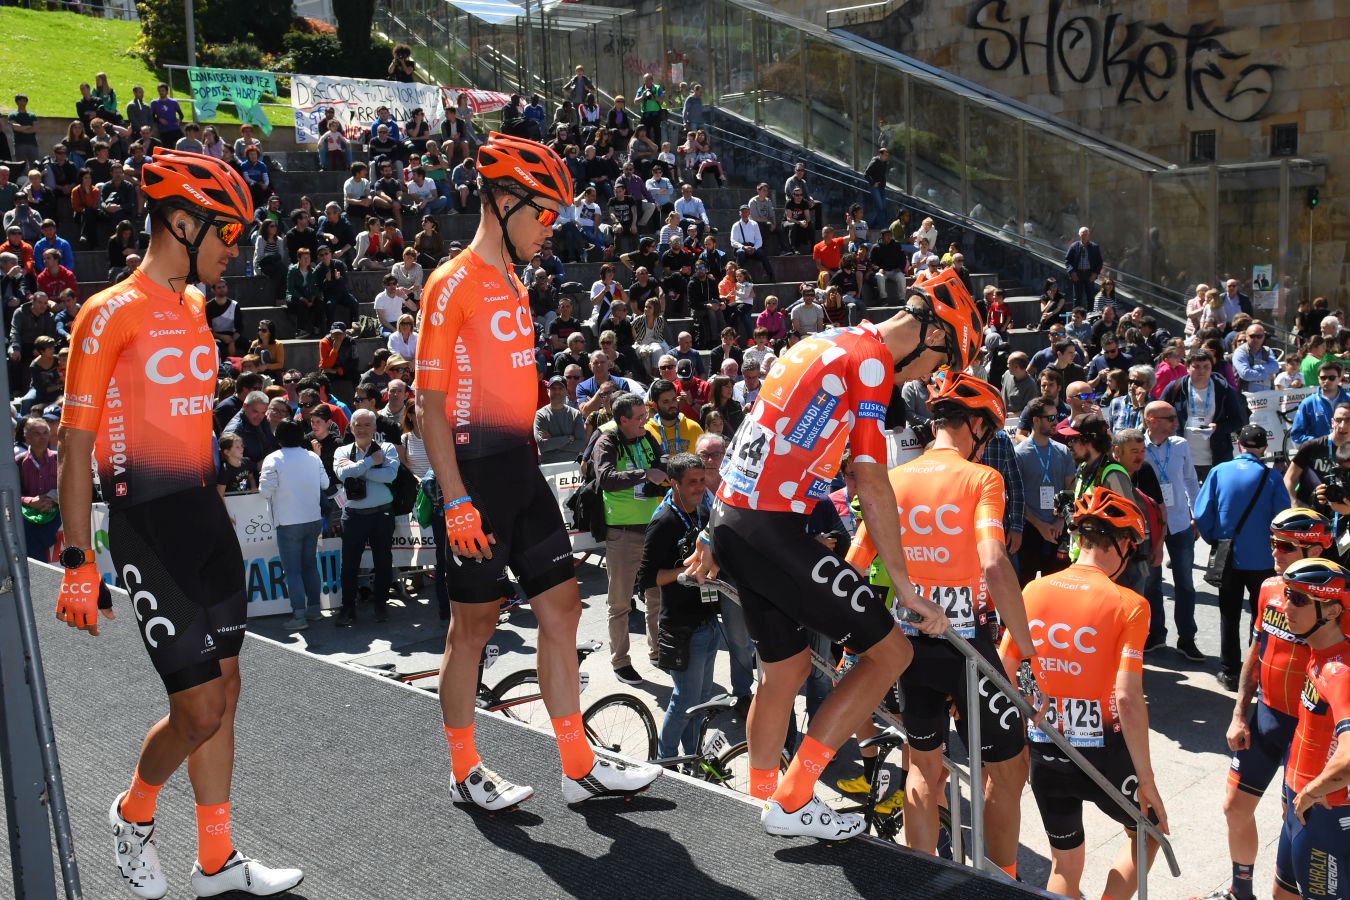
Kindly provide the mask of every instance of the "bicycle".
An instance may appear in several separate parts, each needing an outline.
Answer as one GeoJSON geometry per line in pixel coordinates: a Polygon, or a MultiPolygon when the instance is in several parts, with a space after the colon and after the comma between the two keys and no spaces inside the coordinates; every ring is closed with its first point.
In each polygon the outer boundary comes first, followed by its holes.
{"type": "MultiPolygon", "coordinates": [[[[589,742],[594,746],[644,761],[655,755],[657,734],[655,718],[643,702],[632,695],[617,693],[602,697],[582,714],[583,726],[589,742]]],[[[479,664],[476,704],[479,709],[514,719],[539,730],[547,730],[552,724],[540,689],[537,669],[529,668],[510,673],[492,688],[484,682],[484,673],[494,665],[500,654],[498,646],[489,643],[479,664]]],[[[438,694],[439,669],[400,673],[395,671],[392,662],[375,666],[367,666],[385,677],[438,694]]],[[[586,657],[604,648],[600,640],[577,642],[578,663],[584,663],[586,657]]],[[[583,671],[579,675],[579,692],[584,693],[589,683],[589,674],[583,671]]]]}
{"type": "MultiPolygon", "coordinates": [[[[690,707],[685,714],[687,718],[702,717],[696,746],[700,749],[696,753],[649,760],[658,766],[676,771],[682,770],[688,775],[739,793],[749,793],[749,757],[748,744],[743,741],[733,745],[724,732],[712,726],[713,721],[720,715],[735,708],[738,699],[728,694],[721,694],[703,703],[690,707]]],[[[779,753],[779,773],[786,772],[790,761],[786,753],[779,753]]]]}

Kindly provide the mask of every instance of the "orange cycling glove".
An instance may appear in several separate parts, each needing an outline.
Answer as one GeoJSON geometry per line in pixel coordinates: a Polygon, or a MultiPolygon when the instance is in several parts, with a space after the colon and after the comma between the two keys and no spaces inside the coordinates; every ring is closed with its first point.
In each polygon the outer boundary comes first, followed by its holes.
{"type": "Polygon", "coordinates": [[[60,586],[56,612],[58,619],[76,627],[98,634],[97,623],[101,597],[109,595],[94,563],[87,563],[74,569],[66,569],[60,586]]]}
{"type": "Polygon", "coordinates": [[[445,516],[447,539],[450,549],[457,554],[465,554],[480,553],[488,548],[489,542],[483,528],[482,518],[469,497],[464,496],[445,504],[443,508],[445,516]]]}

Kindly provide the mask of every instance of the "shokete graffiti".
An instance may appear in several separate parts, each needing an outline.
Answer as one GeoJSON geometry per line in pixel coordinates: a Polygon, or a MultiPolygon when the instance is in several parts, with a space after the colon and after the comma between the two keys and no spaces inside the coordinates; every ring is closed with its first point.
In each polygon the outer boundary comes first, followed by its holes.
{"type": "Polygon", "coordinates": [[[1103,18],[1071,12],[1065,17],[1063,0],[1047,0],[1044,31],[1031,28],[1031,13],[1014,18],[1008,0],[975,0],[968,9],[965,26],[981,34],[977,47],[978,63],[987,70],[1003,72],[1020,62],[1022,74],[1030,75],[1043,67],[1051,94],[1061,96],[1064,78],[1077,85],[1098,81],[1117,90],[1118,105],[1163,101],[1171,95],[1177,78],[1181,78],[1188,111],[1202,107],[1225,119],[1239,123],[1261,119],[1272,101],[1282,66],[1249,61],[1250,54],[1231,51],[1221,39],[1233,30],[1205,20],[1180,31],[1162,22],[1128,21],[1122,13],[1111,13],[1103,18]]]}

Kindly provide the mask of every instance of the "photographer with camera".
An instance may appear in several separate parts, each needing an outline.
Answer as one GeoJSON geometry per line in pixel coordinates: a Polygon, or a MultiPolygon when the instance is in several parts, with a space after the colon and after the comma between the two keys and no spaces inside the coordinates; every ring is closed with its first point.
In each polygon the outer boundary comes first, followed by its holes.
{"type": "Polygon", "coordinates": [[[713,589],[679,585],[676,578],[684,569],[681,562],[693,553],[698,534],[706,524],[711,507],[705,500],[705,470],[703,460],[688,451],[672,455],[667,468],[672,487],[647,526],[638,580],[642,589],[660,589],[661,599],[657,660],[656,665],[670,674],[674,685],[660,729],[658,758],[674,757],[682,748],[684,753],[697,753],[698,721],[685,716],[689,707],[706,701],[714,689],[713,668],[722,635],[717,621],[720,593],[713,589]]]}
{"type": "Polygon", "coordinates": [[[359,409],[353,412],[350,422],[354,443],[340,447],[334,454],[334,468],[337,479],[345,489],[346,503],[342,512],[342,564],[341,569],[342,607],[335,623],[338,627],[351,627],[355,620],[357,592],[357,579],[362,555],[369,545],[374,567],[373,595],[376,622],[387,620],[386,603],[392,579],[392,548],[394,525],[392,484],[396,477],[399,461],[395,446],[378,439],[376,413],[369,409],[359,409]]]}
{"type": "MultiPolygon", "coordinates": [[[[612,397],[612,422],[603,426],[590,456],[602,496],[606,528],[606,556],[609,582],[607,599],[611,660],[617,678],[626,684],[639,684],[643,680],[631,664],[628,622],[647,526],[665,494],[663,486],[667,480],[659,445],[646,429],[649,413],[641,397],[625,390],[612,397]]],[[[657,652],[657,628],[661,603],[660,593],[654,589],[644,591],[649,660],[655,665],[657,652]]]]}
{"type": "Polygon", "coordinates": [[[1019,582],[1024,586],[1038,576],[1051,574],[1064,568],[1068,562],[1057,553],[1060,539],[1065,532],[1065,518],[1055,507],[1055,495],[1072,484],[1075,464],[1065,446],[1051,439],[1060,417],[1056,399],[1040,395],[1024,407],[1031,426],[1030,438],[1017,445],[1014,456],[1021,477],[1025,499],[1024,516],[1029,527],[1024,529],[1022,544],[1018,554],[1019,582]]]}
{"type": "Polygon", "coordinates": [[[1284,483],[1296,505],[1313,508],[1333,522],[1333,542],[1323,556],[1342,563],[1345,557],[1340,548],[1340,540],[1350,529],[1350,497],[1347,490],[1350,486],[1350,429],[1350,401],[1336,404],[1330,420],[1330,431],[1328,435],[1311,439],[1301,445],[1284,473],[1284,483]]]}

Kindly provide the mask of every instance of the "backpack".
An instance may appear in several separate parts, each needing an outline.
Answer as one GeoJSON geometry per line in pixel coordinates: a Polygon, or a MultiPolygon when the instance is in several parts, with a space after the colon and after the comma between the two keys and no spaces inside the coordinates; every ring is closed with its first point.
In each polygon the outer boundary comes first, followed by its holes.
{"type": "Polygon", "coordinates": [[[410,470],[405,466],[400,465],[397,470],[395,479],[390,486],[392,497],[392,511],[394,515],[406,515],[412,513],[419,491],[419,483],[410,470]]]}
{"type": "Polygon", "coordinates": [[[349,336],[354,339],[365,338],[380,338],[383,334],[380,321],[377,317],[369,315],[361,315],[349,331],[349,336]]]}

